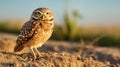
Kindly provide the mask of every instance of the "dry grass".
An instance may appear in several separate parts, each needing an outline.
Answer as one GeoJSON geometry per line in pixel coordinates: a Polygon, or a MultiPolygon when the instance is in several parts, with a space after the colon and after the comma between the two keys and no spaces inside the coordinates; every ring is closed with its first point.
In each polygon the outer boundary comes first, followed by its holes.
{"type": "MultiPolygon", "coordinates": [[[[94,45],[95,43],[95,45],[106,46],[111,46],[113,45],[117,47],[120,47],[120,26],[118,25],[114,26],[116,25],[112,26],[114,25],[102,26],[94,26],[96,25],[90,26],[77,27],[74,25],[75,26],[70,25],[69,28],[70,26],[69,30],[71,31],[68,31],[65,25],[55,25],[54,31],[52,36],[51,39],[54,40],[60,40],[65,41],[63,40],[70,41],[80,41],[82,39],[87,42],[95,41],[94,45]],[[73,29],[72,28],[72,27],[76,27],[73,29]],[[99,39],[96,41],[94,40],[99,39]],[[70,32],[71,34],[68,33],[70,32]],[[71,28],[72,30],[70,30],[71,28]]],[[[0,23],[0,32],[5,32],[18,34],[20,30],[20,29],[22,26],[23,22],[19,21],[20,22],[14,21],[10,21],[12,22],[6,22],[0,23]]]]}
{"type": "Polygon", "coordinates": [[[96,33],[100,33],[104,35],[112,35],[116,37],[120,37],[120,25],[113,25],[105,26],[107,25],[103,26],[86,26],[82,28],[83,33],[85,34],[86,33],[91,33],[89,34],[96,33]]]}

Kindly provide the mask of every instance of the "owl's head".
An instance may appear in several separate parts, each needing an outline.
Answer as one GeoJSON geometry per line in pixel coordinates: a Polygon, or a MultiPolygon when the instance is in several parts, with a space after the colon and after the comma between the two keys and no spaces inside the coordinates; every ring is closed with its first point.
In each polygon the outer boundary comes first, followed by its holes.
{"type": "Polygon", "coordinates": [[[49,9],[47,8],[39,8],[35,10],[34,10],[31,16],[31,19],[40,20],[46,21],[46,20],[50,21],[48,20],[53,20],[54,18],[53,12],[49,9]]]}

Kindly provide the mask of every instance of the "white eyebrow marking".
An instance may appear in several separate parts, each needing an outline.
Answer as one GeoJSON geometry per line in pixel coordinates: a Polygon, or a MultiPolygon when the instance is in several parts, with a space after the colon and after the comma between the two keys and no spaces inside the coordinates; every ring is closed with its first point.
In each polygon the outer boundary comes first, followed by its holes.
{"type": "Polygon", "coordinates": [[[32,17],[32,18],[37,19],[39,19],[37,17],[33,16],[32,17]]]}
{"type": "Polygon", "coordinates": [[[38,12],[42,14],[42,12],[38,10],[34,12],[38,12]]]}

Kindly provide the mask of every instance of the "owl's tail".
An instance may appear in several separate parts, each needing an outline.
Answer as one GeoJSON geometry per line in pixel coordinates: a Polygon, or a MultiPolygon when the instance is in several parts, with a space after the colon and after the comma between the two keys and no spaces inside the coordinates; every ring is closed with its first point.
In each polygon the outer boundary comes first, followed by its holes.
{"type": "Polygon", "coordinates": [[[17,44],[14,49],[14,52],[18,52],[24,49],[24,46],[23,45],[19,45],[17,44]]]}

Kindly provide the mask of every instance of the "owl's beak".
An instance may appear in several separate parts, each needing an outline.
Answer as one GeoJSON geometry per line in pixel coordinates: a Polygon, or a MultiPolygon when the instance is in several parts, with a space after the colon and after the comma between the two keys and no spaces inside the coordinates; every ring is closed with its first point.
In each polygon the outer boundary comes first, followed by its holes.
{"type": "Polygon", "coordinates": [[[45,19],[45,15],[43,15],[40,17],[43,21],[45,19]]]}

